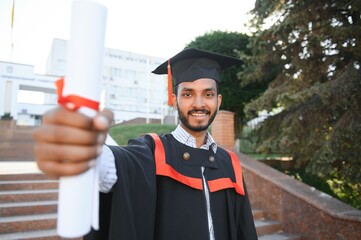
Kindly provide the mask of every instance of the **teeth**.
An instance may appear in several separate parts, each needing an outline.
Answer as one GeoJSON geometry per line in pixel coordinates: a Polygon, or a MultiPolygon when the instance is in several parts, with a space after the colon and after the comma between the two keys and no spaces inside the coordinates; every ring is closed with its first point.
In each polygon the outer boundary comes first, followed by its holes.
{"type": "Polygon", "coordinates": [[[205,116],[207,114],[201,113],[193,113],[192,116],[205,116]]]}

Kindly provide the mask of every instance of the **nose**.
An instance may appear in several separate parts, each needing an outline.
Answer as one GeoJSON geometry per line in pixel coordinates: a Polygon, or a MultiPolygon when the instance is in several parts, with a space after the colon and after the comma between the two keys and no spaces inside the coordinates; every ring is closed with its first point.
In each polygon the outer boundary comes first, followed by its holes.
{"type": "Polygon", "coordinates": [[[200,108],[205,106],[204,100],[202,96],[195,96],[193,103],[193,107],[196,108],[200,108]]]}

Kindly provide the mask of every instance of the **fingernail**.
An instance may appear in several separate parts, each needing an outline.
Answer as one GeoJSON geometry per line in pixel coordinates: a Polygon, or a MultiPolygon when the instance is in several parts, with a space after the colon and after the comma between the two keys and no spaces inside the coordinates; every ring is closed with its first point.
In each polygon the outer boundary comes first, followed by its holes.
{"type": "Polygon", "coordinates": [[[107,128],[109,126],[109,122],[107,118],[101,115],[97,117],[99,119],[97,119],[101,125],[105,128],[107,128]]]}

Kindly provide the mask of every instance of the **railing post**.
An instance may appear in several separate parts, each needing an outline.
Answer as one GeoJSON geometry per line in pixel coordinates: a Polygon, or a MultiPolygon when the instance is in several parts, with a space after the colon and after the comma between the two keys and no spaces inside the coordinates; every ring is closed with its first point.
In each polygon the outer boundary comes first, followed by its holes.
{"type": "Polygon", "coordinates": [[[218,113],[211,126],[211,130],[212,136],[218,145],[228,149],[233,149],[235,144],[234,120],[234,117],[235,113],[229,111],[221,110],[218,113]]]}

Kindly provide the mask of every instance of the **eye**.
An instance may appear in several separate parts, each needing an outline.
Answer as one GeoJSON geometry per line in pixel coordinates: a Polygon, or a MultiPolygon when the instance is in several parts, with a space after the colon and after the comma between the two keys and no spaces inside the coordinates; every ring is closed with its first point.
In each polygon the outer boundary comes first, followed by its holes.
{"type": "Polygon", "coordinates": [[[208,97],[213,97],[215,94],[212,92],[208,93],[205,93],[205,96],[208,97]]]}
{"type": "Polygon", "coordinates": [[[186,97],[190,97],[192,95],[188,92],[185,92],[181,94],[182,96],[186,97]]]}

